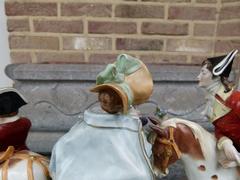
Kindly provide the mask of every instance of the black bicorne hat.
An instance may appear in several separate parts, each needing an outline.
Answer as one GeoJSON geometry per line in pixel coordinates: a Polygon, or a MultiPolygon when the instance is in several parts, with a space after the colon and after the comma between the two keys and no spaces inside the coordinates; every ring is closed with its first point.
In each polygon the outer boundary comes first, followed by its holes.
{"type": "Polygon", "coordinates": [[[27,102],[26,100],[16,89],[12,88],[2,88],[4,89],[0,89],[0,116],[7,116],[13,113],[18,112],[19,108],[27,104],[27,102]]]}
{"type": "Polygon", "coordinates": [[[231,72],[233,61],[235,57],[236,53],[237,55],[238,50],[232,50],[231,52],[226,55],[216,57],[208,58],[207,60],[213,65],[213,69],[212,71],[213,75],[218,76],[229,77],[230,72],[231,72]]]}

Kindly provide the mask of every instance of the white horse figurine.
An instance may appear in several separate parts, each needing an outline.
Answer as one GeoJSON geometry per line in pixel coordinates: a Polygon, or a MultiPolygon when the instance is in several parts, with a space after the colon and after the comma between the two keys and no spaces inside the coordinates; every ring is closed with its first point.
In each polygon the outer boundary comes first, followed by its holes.
{"type": "Polygon", "coordinates": [[[167,120],[160,124],[157,124],[153,121],[156,124],[151,126],[151,127],[157,134],[154,144],[152,148],[154,169],[155,173],[159,176],[163,174],[167,174],[167,169],[169,165],[175,162],[179,159],[182,160],[186,174],[189,180],[240,180],[240,174],[239,167],[227,168],[223,168],[218,162],[218,157],[222,156],[224,152],[218,152],[216,145],[216,141],[215,137],[199,125],[193,122],[181,119],[175,118],[171,119],[167,120]]]}
{"type": "Polygon", "coordinates": [[[13,146],[9,146],[9,148],[4,152],[0,153],[0,163],[1,161],[0,170],[1,170],[0,177],[1,180],[47,180],[50,178],[48,170],[48,166],[49,162],[47,158],[36,153],[26,150],[19,151],[15,152],[13,146]]]}

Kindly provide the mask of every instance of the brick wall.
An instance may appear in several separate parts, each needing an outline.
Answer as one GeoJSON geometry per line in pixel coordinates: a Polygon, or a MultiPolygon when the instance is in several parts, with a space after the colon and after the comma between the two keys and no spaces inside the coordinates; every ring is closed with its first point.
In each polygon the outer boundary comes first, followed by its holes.
{"type": "Polygon", "coordinates": [[[11,51],[12,63],[106,63],[116,58],[116,55],[123,52],[131,54],[140,58],[147,63],[180,64],[199,64],[204,57],[225,53],[234,48],[240,49],[240,0],[20,0],[6,0],[5,5],[6,14],[8,18],[9,43],[11,51]]]}

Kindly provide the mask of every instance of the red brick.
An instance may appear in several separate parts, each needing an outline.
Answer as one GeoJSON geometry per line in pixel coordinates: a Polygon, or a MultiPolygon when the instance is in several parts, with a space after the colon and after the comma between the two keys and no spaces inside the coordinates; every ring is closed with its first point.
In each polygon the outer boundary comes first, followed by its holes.
{"type": "Polygon", "coordinates": [[[11,52],[10,54],[11,58],[11,62],[14,63],[30,63],[32,62],[31,57],[31,56],[30,52],[11,52]]]}
{"type": "Polygon", "coordinates": [[[200,3],[217,3],[217,0],[198,0],[195,2],[200,3]]]}
{"type": "Polygon", "coordinates": [[[141,55],[140,58],[144,63],[155,64],[187,64],[187,57],[184,55],[172,55],[154,54],[156,55],[152,54],[149,54],[145,55],[141,55]]]}
{"type": "Polygon", "coordinates": [[[187,2],[191,2],[191,0],[169,0],[171,1],[167,0],[141,0],[144,2],[161,2],[172,3],[176,3],[187,2]]]}
{"type": "Polygon", "coordinates": [[[91,54],[89,57],[89,63],[100,64],[104,64],[113,63],[116,59],[118,55],[119,54],[91,54]]]}
{"type": "Polygon", "coordinates": [[[115,15],[116,17],[129,18],[164,18],[164,7],[162,6],[156,5],[152,6],[154,5],[117,5],[115,11],[115,15]]]}
{"type": "Polygon", "coordinates": [[[25,2],[6,2],[5,5],[5,9],[6,15],[11,16],[56,16],[57,14],[57,4],[55,3],[43,3],[25,2]]]}
{"type": "Polygon", "coordinates": [[[88,3],[63,3],[61,6],[61,15],[64,16],[85,16],[102,17],[111,17],[112,11],[112,5],[108,4],[89,3],[88,3]]]}
{"type": "Polygon", "coordinates": [[[218,53],[225,53],[229,52],[234,49],[236,49],[240,50],[240,40],[217,40],[215,50],[218,53]]]}
{"type": "Polygon", "coordinates": [[[171,39],[167,40],[167,51],[184,52],[194,52],[201,53],[212,52],[213,50],[213,41],[201,40],[194,40],[176,39],[171,39]]]}
{"type": "Polygon", "coordinates": [[[116,42],[116,46],[117,50],[151,50],[149,51],[158,50],[162,50],[163,46],[163,42],[162,40],[152,39],[130,39],[118,38],[116,42]]]}
{"type": "Polygon", "coordinates": [[[215,20],[216,18],[216,8],[208,7],[202,7],[184,6],[173,6],[169,8],[169,19],[174,19],[191,20],[215,20]]]}
{"type": "Polygon", "coordinates": [[[57,37],[52,37],[34,36],[10,36],[9,38],[10,48],[13,49],[45,49],[58,50],[59,48],[59,41],[57,37]]]}
{"type": "Polygon", "coordinates": [[[17,32],[30,31],[30,28],[28,19],[9,19],[8,18],[7,23],[8,32],[17,32]]]}
{"type": "Polygon", "coordinates": [[[197,36],[214,36],[215,30],[215,24],[202,24],[198,23],[200,24],[195,24],[194,27],[194,35],[197,36]]]}
{"type": "Polygon", "coordinates": [[[89,37],[89,38],[81,36],[77,36],[79,37],[63,37],[63,49],[68,50],[111,50],[112,48],[112,42],[111,38],[101,37],[89,37]]]}
{"type": "Polygon", "coordinates": [[[240,36],[240,22],[230,22],[232,23],[227,23],[221,24],[218,26],[217,33],[218,36],[240,36]]]}
{"type": "Polygon", "coordinates": [[[128,22],[102,22],[90,21],[88,25],[88,29],[89,33],[104,34],[133,34],[137,32],[137,28],[136,23],[128,22]]]}
{"type": "Polygon", "coordinates": [[[83,33],[83,24],[82,20],[35,20],[34,23],[34,30],[37,32],[50,32],[67,33],[83,33]]]}
{"type": "Polygon", "coordinates": [[[186,23],[149,23],[147,22],[142,24],[142,32],[143,34],[162,35],[187,35],[188,33],[188,24],[186,23]]]}
{"type": "Polygon", "coordinates": [[[224,19],[240,19],[240,5],[236,6],[238,5],[233,5],[235,6],[226,6],[221,8],[220,15],[220,19],[226,20],[224,19]]]}
{"type": "Polygon", "coordinates": [[[84,55],[83,53],[75,52],[38,52],[37,54],[36,52],[37,63],[81,63],[85,62],[84,55]]]}
{"type": "Polygon", "coordinates": [[[239,2],[239,0],[220,0],[224,3],[230,3],[235,2],[239,2]]]}

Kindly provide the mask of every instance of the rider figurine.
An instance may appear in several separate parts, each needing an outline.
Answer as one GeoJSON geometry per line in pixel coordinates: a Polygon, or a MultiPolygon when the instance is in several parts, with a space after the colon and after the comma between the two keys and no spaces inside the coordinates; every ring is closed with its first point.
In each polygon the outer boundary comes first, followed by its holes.
{"type": "Polygon", "coordinates": [[[217,148],[225,153],[226,157],[225,159],[219,159],[219,162],[225,167],[232,167],[240,165],[240,113],[240,92],[234,90],[234,85],[228,79],[229,75],[231,71],[234,58],[238,51],[234,50],[228,54],[223,56],[208,58],[203,61],[201,71],[198,77],[199,82],[199,86],[205,88],[207,93],[206,98],[207,100],[206,107],[203,113],[207,116],[210,122],[214,125],[215,129],[215,134],[217,141],[217,148]]]}
{"type": "Polygon", "coordinates": [[[3,180],[17,176],[17,179],[26,179],[27,176],[29,180],[33,180],[34,178],[38,178],[45,179],[49,178],[48,167],[48,159],[36,153],[31,152],[26,145],[26,141],[31,125],[30,120],[24,117],[19,117],[18,112],[21,107],[27,104],[26,99],[16,89],[12,88],[2,88],[0,91],[0,160],[1,168],[0,168],[2,172],[0,176],[3,180]],[[25,165],[19,161],[27,161],[26,165],[25,165]],[[21,166],[20,171],[16,167],[17,165],[21,166]],[[34,164],[32,163],[36,163],[39,165],[34,164]]]}
{"type": "Polygon", "coordinates": [[[108,64],[104,70],[97,75],[96,84],[90,91],[98,93],[98,99],[101,107],[97,106],[88,108],[84,113],[83,119],[71,128],[72,129],[56,143],[53,150],[50,165],[50,170],[54,179],[61,180],[69,179],[74,180],[82,179],[81,180],[97,179],[102,180],[148,180],[153,179],[153,176],[148,154],[145,152],[150,152],[151,145],[147,143],[142,131],[142,125],[136,111],[134,111],[132,105],[144,103],[151,95],[153,87],[153,83],[151,75],[146,66],[140,60],[125,54],[121,54],[113,64],[108,64]]]}

